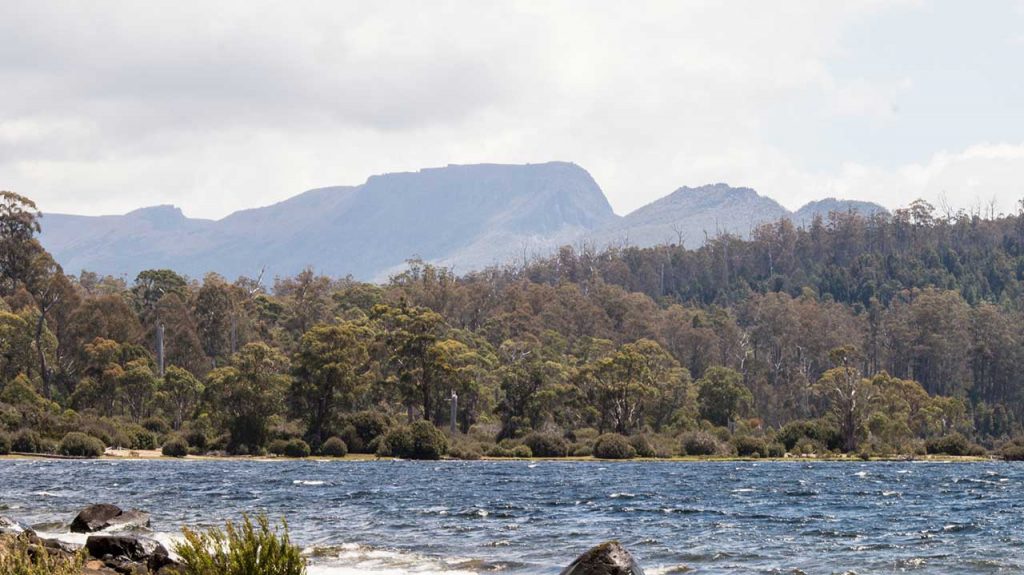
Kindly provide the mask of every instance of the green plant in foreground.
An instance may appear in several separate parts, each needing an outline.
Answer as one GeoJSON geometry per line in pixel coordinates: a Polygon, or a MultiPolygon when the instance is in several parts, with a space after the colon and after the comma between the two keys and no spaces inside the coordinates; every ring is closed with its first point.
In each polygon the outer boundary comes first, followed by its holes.
{"type": "Polygon", "coordinates": [[[79,575],[85,558],[81,552],[69,558],[57,555],[53,555],[41,548],[32,549],[29,543],[20,539],[10,537],[0,539],[0,574],[7,575],[79,575]]]}
{"type": "Polygon", "coordinates": [[[228,522],[224,530],[215,527],[202,532],[183,528],[184,542],[175,544],[174,551],[180,556],[185,575],[306,575],[306,562],[299,547],[290,542],[286,521],[282,521],[280,530],[272,528],[267,517],[261,514],[255,518],[255,522],[247,515],[243,515],[243,521],[238,525],[228,522]]]}

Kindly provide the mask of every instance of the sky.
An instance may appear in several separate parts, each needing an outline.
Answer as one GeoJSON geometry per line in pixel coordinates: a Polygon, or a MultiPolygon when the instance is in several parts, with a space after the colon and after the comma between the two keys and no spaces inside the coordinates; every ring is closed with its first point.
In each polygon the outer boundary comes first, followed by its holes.
{"type": "Polygon", "coordinates": [[[401,2],[124,1],[62,2],[9,0],[0,19],[0,187],[34,198],[44,212],[112,215],[155,204],[175,204],[191,217],[219,218],[239,209],[271,204],[311,188],[362,183],[369,175],[453,164],[572,161],[588,169],[621,215],[682,187],[721,182],[754,188],[793,210],[808,201],[832,196],[873,201],[894,209],[922,197],[944,210],[991,208],[1012,212],[1024,194],[1024,0],[948,1],[521,1],[401,2]]]}

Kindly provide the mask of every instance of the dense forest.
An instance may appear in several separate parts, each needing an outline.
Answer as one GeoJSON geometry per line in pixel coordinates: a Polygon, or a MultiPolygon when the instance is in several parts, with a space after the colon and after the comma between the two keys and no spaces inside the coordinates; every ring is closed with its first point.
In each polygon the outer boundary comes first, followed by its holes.
{"type": "Polygon", "coordinates": [[[1024,213],[986,217],[965,213],[939,215],[923,201],[889,214],[833,213],[800,229],[785,220],[759,226],[748,239],[722,234],[694,250],[679,245],[601,250],[565,247],[550,258],[462,275],[415,260],[384,286],[326,277],[310,269],[292,277],[190,278],[165,269],[149,269],[132,280],[63,271],[35,238],[45,221],[30,199],[5,191],[0,196],[0,451],[89,454],[108,446],[196,453],[334,455],[354,452],[415,457],[552,456],[781,455],[847,453],[869,455],[977,454],[989,449],[1020,453],[1024,406],[1024,213]]]}

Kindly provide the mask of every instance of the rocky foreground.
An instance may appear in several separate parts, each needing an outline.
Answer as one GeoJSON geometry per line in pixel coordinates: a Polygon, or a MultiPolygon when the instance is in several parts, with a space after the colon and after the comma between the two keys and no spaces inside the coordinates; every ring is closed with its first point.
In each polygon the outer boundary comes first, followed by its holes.
{"type": "Polygon", "coordinates": [[[42,538],[34,530],[14,520],[0,516],[0,552],[19,544],[27,545],[29,553],[34,556],[41,553],[70,560],[81,554],[85,558],[82,575],[175,575],[185,573],[183,569],[160,542],[140,534],[124,531],[150,528],[150,514],[137,510],[123,510],[112,504],[97,504],[85,508],[71,521],[70,532],[89,534],[83,546],[55,539],[42,538]]]}
{"type": "MultiPolygon", "coordinates": [[[[83,508],[70,524],[70,532],[90,534],[82,546],[55,539],[42,538],[33,529],[7,517],[0,516],[0,554],[16,545],[26,545],[31,556],[42,553],[55,557],[71,560],[80,555],[85,558],[80,575],[184,575],[185,570],[160,542],[142,535],[116,530],[148,529],[150,525],[149,513],[137,510],[123,510],[112,504],[98,504],[83,508]]],[[[559,575],[644,575],[644,571],[629,552],[616,541],[608,541],[587,551],[562,570],[559,575]]]]}

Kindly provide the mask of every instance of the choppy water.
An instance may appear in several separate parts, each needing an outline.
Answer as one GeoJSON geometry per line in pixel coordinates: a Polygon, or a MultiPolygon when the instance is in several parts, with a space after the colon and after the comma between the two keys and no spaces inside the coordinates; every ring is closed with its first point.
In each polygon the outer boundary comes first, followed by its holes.
{"type": "Polygon", "coordinates": [[[1024,573],[1024,464],[991,463],[660,462],[650,463],[550,462],[84,461],[0,460],[0,513],[60,533],[80,507],[97,501],[150,510],[156,531],[172,532],[184,525],[205,525],[238,518],[242,512],[260,510],[288,518],[294,538],[306,547],[320,547],[313,573],[495,572],[504,573],[555,573],[587,547],[617,537],[637,555],[649,574],[660,575],[692,569],[699,573],[1012,573],[1024,573]]]}

